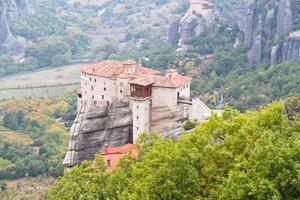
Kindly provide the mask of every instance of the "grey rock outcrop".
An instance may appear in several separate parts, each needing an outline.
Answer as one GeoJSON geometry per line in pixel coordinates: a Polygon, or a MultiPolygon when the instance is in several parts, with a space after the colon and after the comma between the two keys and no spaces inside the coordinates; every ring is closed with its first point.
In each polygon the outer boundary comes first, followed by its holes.
{"type": "Polygon", "coordinates": [[[63,164],[68,167],[71,167],[80,163],[85,160],[92,160],[95,154],[102,151],[102,147],[106,144],[109,146],[118,146],[123,145],[132,141],[132,123],[133,123],[131,111],[129,107],[129,102],[124,100],[124,101],[113,102],[110,106],[105,102],[86,102],[81,109],[70,131],[71,135],[68,151],[65,157],[63,164]]]}
{"type": "Polygon", "coordinates": [[[5,1],[4,0],[0,0],[0,44],[4,44],[5,43],[10,39],[12,35],[11,34],[8,22],[8,17],[7,11],[8,7],[5,1]]]}
{"type": "Polygon", "coordinates": [[[179,30],[178,32],[180,24],[180,19],[176,19],[172,21],[169,26],[167,32],[167,41],[172,44],[176,44],[178,42],[179,38],[179,30]]]}
{"type": "Polygon", "coordinates": [[[256,5],[254,0],[249,1],[247,0],[240,0],[242,1],[237,1],[234,5],[233,11],[231,17],[233,22],[237,24],[239,28],[242,32],[244,36],[244,44],[249,48],[251,48],[254,40],[255,36],[256,29],[258,25],[258,17],[256,11],[256,5]]]}
{"type": "Polygon", "coordinates": [[[275,11],[273,7],[272,9],[268,10],[267,14],[265,19],[264,26],[263,30],[267,37],[272,37],[274,36],[273,25],[274,27],[275,11]]]}
{"type": "Polygon", "coordinates": [[[279,51],[280,47],[276,45],[277,46],[272,47],[271,52],[270,66],[271,65],[275,65],[279,63],[280,62],[279,57],[280,57],[279,54],[280,52],[279,51]]]}
{"type": "Polygon", "coordinates": [[[299,31],[293,32],[288,35],[284,40],[282,47],[282,61],[289,61],[296,62],[300,63],[300,29],[299,31]]]}
{"type": "Polygon", "coordinates": [[[229,18],[233,24],[238,26],[243,35],[243,44],[247,47],[248,51],[247,56],[249,65],[258,66],[262,57],[267,59],[271,65],[279,63],[283,61],[295,61],[297,56],[297,39],[286,37],[284,43],[273,41],[282,41],[277,39],[282,36],[286,36],[293,30],[295,22],[295,16],[299,16],[300,10],[295,8],[300,7],[300,1],[286,0],[269,0],[265,1],[249,0],[242,0],[236,1],[232,4],[232,9],[229,18]]]}
{"type": "Polygon", "coordinates": [[[262,39],[261,35],[257,35],[255,39],[253,44],[250,50],[248,51],[247,56],[249,63],[252,66],[256,66],[260,63],[261,59],[262,52],[261,54],[262,46],[262,39]]]}
{"type": "MultiPolygon", "coordinates": [[[[68,167],[71,167],[79,164],[85,160],[93,160],[96,153],[102,152],[102,148],[106,145],[111,147],[118,146],[133,142],[132,127],[133,125],[132,112],[130,108],[129,100],[121,100],[111,103],[110,105],[106,102],[96,102],[88,101],[82,105],[78,112],[78,114],[70,131],[71,136],[67,153],[64,159],[63,164],[68,167]]],[[[154,107],[152,111],[151,129],[155,131],[165,138],[170,138],[177,139],[183,131],[182,126],[182,120],[186,118],[184,114],[185,110],[183,108],[173,112],[168,106],[154,107]]]]}
{"type": "Polygon", "coordinates": [[[292,30],[293,26],[293,13],[292,9],[291,0],[280,0],[279,3],[278,7],[277,22],[277,34],[286,34],[290,32],[292,30]]]}
{"type": "Polygon", "coordinates": [[[186,44],[186,42],[190,39],[200,35],[204,30],[204,29],[207,25],[207,24],[204,18],[199,14],[195,14],[187,12],[183,18],[181,19],[179,29],[179,41],[178,45],[179,47],[177,51],[179,55],[183,55],[187,53],[189,49],[189,45],[186,44]]]}
{"type": "Polygon", "coordinates": [[[11,23],[13,20],[15,16],[25,14],[34,14],[37,10],[37,4],[35,0],[0,0],[0,44],[5,44],[11,41],[13,45],[12,37],[13,39],[12,34],[10,28],[11,23]]]}

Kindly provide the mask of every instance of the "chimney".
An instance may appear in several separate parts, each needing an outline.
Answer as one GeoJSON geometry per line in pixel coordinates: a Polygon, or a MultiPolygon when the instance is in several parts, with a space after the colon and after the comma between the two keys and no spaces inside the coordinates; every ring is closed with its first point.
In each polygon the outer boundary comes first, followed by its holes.
{"type": "Polygon", "coordinates": [[[123,62],[123,66],[124,66],[125,73],[130,74],[134,74],[137,66],[137,62],[132,60],[128,60],[128,61],[123,62]]]}
{"type": "Polygon", "coordinates": [[[178,75],[178,71],[176,70],[174,66],[170,66],[168,70],[166,70],[166,76],[167,78],[171,78],[177,76],[178,75]]]}

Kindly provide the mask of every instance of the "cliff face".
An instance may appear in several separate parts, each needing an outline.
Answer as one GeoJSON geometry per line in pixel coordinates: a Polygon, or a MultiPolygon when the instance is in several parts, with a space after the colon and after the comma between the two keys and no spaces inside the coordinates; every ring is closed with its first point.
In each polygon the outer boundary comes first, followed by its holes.
{"type": "Polygon", "coordinates": [[[173,35],[169,33],[170,32],[176,31],[178,35],[175,36],[177,37],[167,37],[167,38],[169,42],[175,43],[174,40],[176,38],[178,43],[178,47],[177,51],[178,55],[184,56],[189,50],[190,46],[185,43],[189,40],[200,35],[203,31],[214,23],[214,6],[210,4],[209,8],[203,9],[204,5],[200,5],[200,7],[199,4],[196,5],[190,5],[190,8],[186,11],[185,15],[180,19],[182,20],[177,20],[177,26],[174,26],[174,24],[170,24],[168,31],[168,32],[167,36],[173,36],[174,34],[173,35]],[[170,38],[174,38],[173,39],[170,42],[170,38]]]}
{"type": "Polygon", "coordinates": [[[294,9],[299,7],[300,3],[299,1],[291,0],[270,0],[266,1],[248,0],[240,0],[242,1],[237,1],[232,4],[232,11],[229,17],[233,25],[237,25],[243,34],[243,43],[248,49],[248,53],[247,55],[249,64],[254,67],[258,66],[262,59],[268,60],[270,65],[276,64],[282,61],[293,61],[300,60],[300,55],[294,52],[297,47],[297,39],[288,37],[288,36],[294,28],[296,19],[300,12],[300,9],[294,9]],[[279,41],[278,38],[282,37],[286,36],[283,42],[273,42],[275,41],[279,41]]]}
{"type": "Polygon", "coordinates": [[[300,31],[296,31],[296,32],[289,33],[291,34],[285,38],[283,43],[282,46],[282,61],[291,61],[300,63],[300,31]]]}
{"type": "Polygon", "coordinates": [[[5,1],[4,0],[0,0],[0,44],[2,44],[6,43],[11,36],[11,34],[8,22],[8,15],[7,13],[8,7],[5,1]]]}
{"type": "MultiPolygon", "coordinates": [[[[100,153],[105,144],[111,147],[118,146],[133,142],[132,128],[133,124],[132,113],[128,100],[119,100],[121,101],[116,101],[109,105],[105,102],[100,102],[94,103],[90,101],[82,105],[78,114],[70,131],[71,136],[68,151],[63,162],[65,166],[70,167],[79,164],[85,160],[93,160],[96,153],[100,153]]],[[[175,139],[179,137],[182,132],[182,120],[186,118],[186,110],[182,108],[177,111],[173,111],[167,106],[163,106],[152,108],[151,129],[154,130],[164,138],[171,138],[175,139]]]]}
{"type": "Polygon", "coordinates": [[[12,39],[12,34],[10,30],[10,24],[14,17],[15,16],[19,14],[31,14],[35,13],[37,9],[37,5],[35,0],[0,0],[0,44],[5,44],[10,41],[11,37],[12,39]]]}
{"type": "Polygon", "coordinates": [[[64,160],[64,165],[70,167],[79,164],[85,160],[93,160],[95,153],[100,153],[105,143],[109,146],[120,146],[130,142],[132,142],[132,123],[133,123],[131,110],[130,110],[128,101],[119,101],[113,103],[110,105],[104,102],[98,102],[95,104],[91,102],[88,102],[84,105],[82,107],[70,131],[71,135],[71,139],[69,145],[69,149],[64,160]]]}
{"type": "Polygon", "coordinates": [[[187,53],[189,49],[189,47],[185,42],[190,39],[199,36],[204,30],[204,29],[207,25],[206,21],[205,20],[202,15],[198,14],[194,14],[189,12],[187,12],[181,20],[179,26],[179,37],[178,50],[177,50],[179,55],[183,55],[187,53]]]}

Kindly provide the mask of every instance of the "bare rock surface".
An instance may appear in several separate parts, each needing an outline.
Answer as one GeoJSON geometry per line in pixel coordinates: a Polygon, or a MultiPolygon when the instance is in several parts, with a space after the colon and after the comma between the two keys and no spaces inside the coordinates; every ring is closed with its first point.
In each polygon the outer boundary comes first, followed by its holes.
{"type": "Polygon", "coordinates": [[[70,131],[71,137],[68,152],[64,160],[64,165],[70,167],[79,164],[85,160],[92,160],[95,154],[101,152],[102,148],[106,143],[109,146],[120,146],[130,142],[132,142],[132,114],[129,105],[129,101],[122,101],[114,102],[109,105],[105,102],[88,102],[83,106],[76,119],[70,131]]]}
{"type": "Polygon", "coordinates": [[[0,44],[5,45],[14,53],[20,53],[23,49],[22,45],[19,41],[15,40],[11,31],[10,27],[13,20],[15,16],[20,15],[32,14],[36,13],[37,9],[37,5],[36,0],[0,0],[0,44]]]}

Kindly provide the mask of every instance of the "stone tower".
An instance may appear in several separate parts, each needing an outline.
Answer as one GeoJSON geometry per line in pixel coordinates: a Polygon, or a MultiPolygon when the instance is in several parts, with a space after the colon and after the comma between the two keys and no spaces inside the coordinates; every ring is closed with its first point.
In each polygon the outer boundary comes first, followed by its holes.
{"type": "Polygon", "coordinates": [[[152,102],[151,98],[152,94],[152,86],[153,82],[149,79],[145,78],[141,78],[141,79],[135,81],[131,83],[131,98],[132,102],[133,124],[133,142],[134,142],[139,138],[139,134],[142,132],[148,132],[150,131],[151,123],[151,114],[152,102]]]}

